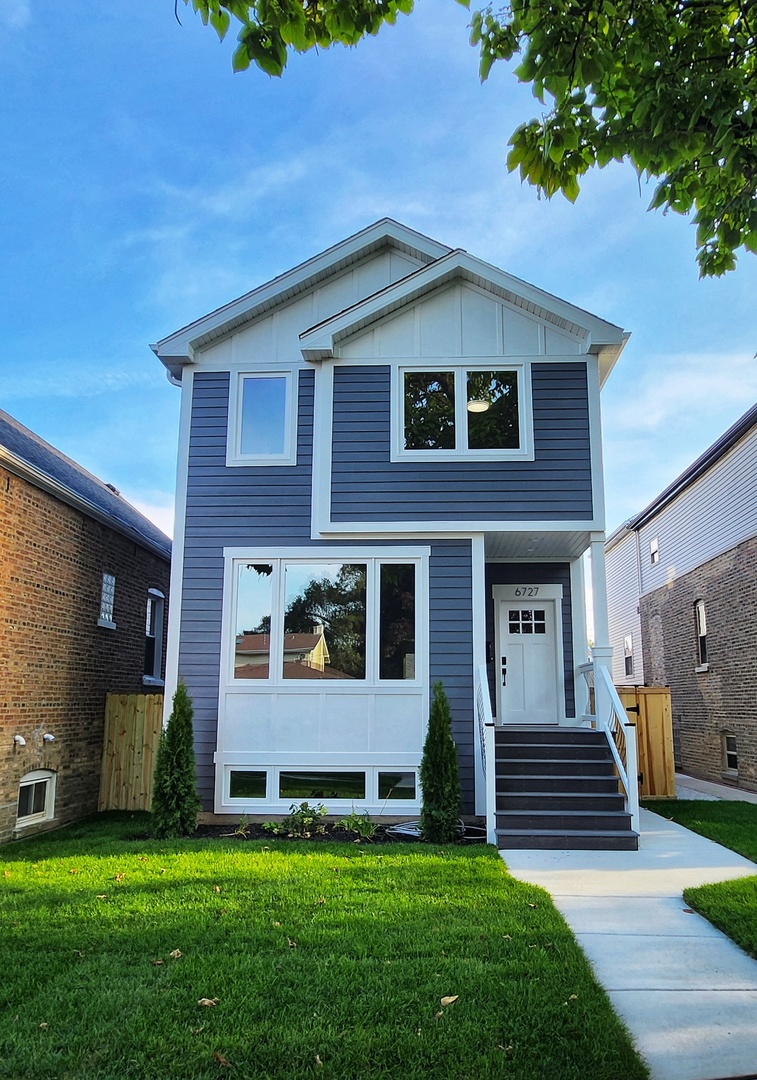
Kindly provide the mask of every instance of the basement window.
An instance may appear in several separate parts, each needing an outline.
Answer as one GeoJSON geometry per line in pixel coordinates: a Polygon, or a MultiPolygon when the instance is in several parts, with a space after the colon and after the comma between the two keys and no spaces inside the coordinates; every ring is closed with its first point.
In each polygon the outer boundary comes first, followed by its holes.
{"type": "Polygon", "coordinates": [[[724,732],[722,735],[722,747],[723,775],[731,777],[738,777],[738,760],[736,736],[732,733],[724,732]]]}
{"type": "Polygon", "coordinates": [[[19,783],[17,810],[17,827],[25,827],[51,820],[54,816],[55,786],[55,773],[48,770],[37,770],[25,775],[19,783]]]}

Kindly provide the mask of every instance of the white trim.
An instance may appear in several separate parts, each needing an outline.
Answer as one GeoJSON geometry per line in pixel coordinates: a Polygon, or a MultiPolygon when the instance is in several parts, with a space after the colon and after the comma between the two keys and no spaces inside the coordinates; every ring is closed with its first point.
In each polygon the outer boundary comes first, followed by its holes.
{"type": "Polygon", "coordinates": [[[299,370],[291,367],[268,367],[247,366],[230,371],[229,399],[227,420],[226,467],[292,466],[297,464],[297,442],[299,383],[299,370]],[[241,449],[242,427],[242,414],[245,379],[285,379],[285,390],[283,448],[282,453],[262,454],[244,454],[241,449]]]}
{"type": "Polygon", "coordinates": [[[570,562],[571,610],[571,620],[573,640],[573,679],[575,710],[575,723],[579,724],[582,716],[588,712],[589,698],[588,686],[578,669],[580,665],[588,661],[588,635],[584,555],[570,562]]]}
{"type": "Polygon", "coordinates": [[[600,398],[599,365],[597,358],[586,356],[586,361],[590,454],[591,482],[593,518],[597,524],[593,525],[592,530],[605,528],[605,502],[600,398]]]}
{"type": "Polygon", "coordinates": [[[311,490],[311,536],[317,539],[325,522],[327,529],[330,522],[331,510],[332,454],[333,419],[334,365],[327,365],[315,372],[311,490]]]}
{"type": "Polygon", "coordinates": [[[391,364],[390,462],[439,461],[465,462],[470,461],[510,461],[534,460],[533,436],[533,416],[530,362],[515,362],[503,357],[455,357],[430,359],[425,357],[391,364]],[[514,372],[517,376],[519,435],[519,447],[510,449],[470,449],[461,443],[467,442],[466,404],[467,394],[465,382],[467,372],[492,371],[514,372]],[[433,372],[453,372],[455,382],[455,448],[450,450],[408,450],[404,448],[404,375],[426,371],[433,372]]]}
{"type": "MultiPolygon", "coordinates": [[[[422,539],[431,538],[469,538],[472,533],[528,533],[532,532],[585,533],[597,532],[599,525],[593,520],[544,520],[534,521],[521,519],[511,520],[500,520],[493,518],[459,521],[442,520],[424,521],[406,520],[358,522],[321,522],[319,531],[313,531],[312,539],[332,539],[361,537],[374,538],[412,535],[422,539]]],[[[544,557],[533,560],[544,562],[544,557]]]]}
{"type": "MultiPolygon", "coordinates": [[[[473,666],[475,687],[475,672],[482,666],[486,667],[486,609],[487,605],[485,573],[486,569],[485,539],[482,534],[471,537],[471,591],[473,666]]],[[[474,748],[474,801],[475,813],[480,816],[486,815],[486,778],[483,773],[480,753],[478,749],[479,737],[476,721],[475,707],[472,716],[472,744],[474,748]]]]}
{"type": "Polygon", "coordinates": [[[168,614],[168,625],[165,669],[164,726],[171,713],[173,698],[178,685],[179,647],[180,642],[185,540],[187,496],[189,465],[189,452],[194,372],[187,368],[182,375],[177,461],[173,554],[171,563],[168,614]]]}
{"type": "Polygon", "coordinates": [[[494,607],[495,663],[497,694],[497,712],[496,721],[498,725],[503,725],[501,693],[501,684],[499,674],[499,666],[502,649],[500,630],[500,605],[514,601],[528,601],[532,603],[550,602],[554,607],[554,617],[558,716],[555,723],[565,726],[569,722],[566,715],[562,610],[563,586],[558,584],[544,584],[540,582],[529,583],[498,584],[492,586],[492,596],[494,607]],[[538,596],[518,597],[515,590],[531,590],[538,589],[538,596]]]}

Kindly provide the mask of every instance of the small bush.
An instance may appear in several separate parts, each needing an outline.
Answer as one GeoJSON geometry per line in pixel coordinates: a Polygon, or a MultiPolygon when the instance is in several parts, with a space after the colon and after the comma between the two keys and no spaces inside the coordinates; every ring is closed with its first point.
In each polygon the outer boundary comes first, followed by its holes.
{"type": "Polygon", "coordinates": [[[360,814],[353,809],[349,816],[342,819],[337,823],[347,831],[353,833],[360,839],[370,841],[375,835],[378,827],[377,823],[373,821],[367,812],[360,814]]]}
{"type": "Polygon", "coordinates": [[[458,838],[461,797],[457,752],[451,731],[451,715],[448,701],[441,682],[437,682],[434,686],[427,733],[420,768],[420,779],[422,790],[422,807],[420,817],[421,834],[425,840],[436,843],[449,843],[458,838]]]}
{"type": "Polygon", "coordinates": [[[311,806],[306,800],[300,804],[291,804],[289,815],[280,822],[266,822],[262,827],[276,835],[293,836],[308,838],[315,834],[320,835],[325,834],[325,821],[326,807],[321,804],[311,806]]]}
{"type": "Polygon", "coordinates": [[[196,790],[195,759],[193,745],[193,711],[191,700],[183,683],[179,684],[173,699],[173,708],[166,727],[162,733],[157,753],[154,776],[152,806],[152,832],[158,838],[172,838],[190,835],[196,830],[197,818],[201,805],[196,790]]]}

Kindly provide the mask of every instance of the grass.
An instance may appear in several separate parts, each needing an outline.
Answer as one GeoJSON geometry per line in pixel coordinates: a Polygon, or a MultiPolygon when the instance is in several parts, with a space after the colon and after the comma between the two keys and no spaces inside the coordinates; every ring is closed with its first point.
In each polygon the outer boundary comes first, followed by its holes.
{"type": "Polygon", "coordinates": [[[233,1077],[339,1080],[371,1078],[471,1078],[640,1080],[648,1075],[583,955],[545,892],[511,879],[495,851],[484,847],[371,846],[270,842],[128,840],[146,826],[136,816],[108,815],[102,819],[2,849],[0,861],[0,1077],[66,1080],[233,1077]]]}
{"type": "MultiPolygon", "coordinates": [[[[757,863],[757,804],[727,800],[719,801],[689,800],[661,801],[644,802],[647,808],[734,851],[757,863]]],[[[753,957],[757,958],[757,876],[686,889],[683,894],[684,900],[753,957]]]]}

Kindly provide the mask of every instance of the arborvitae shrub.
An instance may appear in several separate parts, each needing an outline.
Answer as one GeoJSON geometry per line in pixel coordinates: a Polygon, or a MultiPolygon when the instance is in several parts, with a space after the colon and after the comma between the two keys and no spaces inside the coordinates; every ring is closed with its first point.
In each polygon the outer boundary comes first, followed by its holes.
{"type": "Polygon", "coordinates": [[[436,843],[446,843],[454,841],[459,836],[459,819],[461,798],[457,752],[451,731],[451,715],[448,701],[441,682],[437,682],[434,686],[427,733],[420,768],[420,779],[422,790],[422,806],[420,818],[420,827],[424,840],[436,843]]]}
{"type": "Polygon", "coordinates": [[[195,831],[200,804],[196,789],[195,759],[193,745],[193,711],[191,700],[183,683],[179,684],[173,699],[173,708],[166,727],[162,733],[156,758],[153,786],[152,811],[152,833],[159,838],[171,838],[189,835],[195,831]]]}

